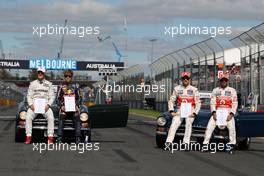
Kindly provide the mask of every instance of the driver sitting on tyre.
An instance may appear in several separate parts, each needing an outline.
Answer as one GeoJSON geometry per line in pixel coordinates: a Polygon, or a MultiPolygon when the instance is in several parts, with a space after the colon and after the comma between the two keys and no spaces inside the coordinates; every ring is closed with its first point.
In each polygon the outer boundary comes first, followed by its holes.
{"type": "Polygon", "coordinates": [[[72,83],[73,71],[71,70],[65,70],[64,73],[64,81],[60,87],[57,96],[57,103],[60,108],[59,112],[59,116],[58,135],[57,142],[60,143],[62,142],[63,132],[65,119],[68,118],[72,119],[75,129],[75,137],[76,143],[80,143],[81,131],[80,113],[80,109],[79,107],[81,103],[81,98],[80,94],[79,85],[76,83],[72,83]]]}

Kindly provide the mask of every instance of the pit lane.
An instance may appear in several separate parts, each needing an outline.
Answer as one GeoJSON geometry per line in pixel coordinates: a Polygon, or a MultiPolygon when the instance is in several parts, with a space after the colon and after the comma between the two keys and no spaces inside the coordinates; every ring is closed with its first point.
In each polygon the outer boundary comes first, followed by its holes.
{"type": "MultiPolygon", "coordinates": [[[[221,152],[215,154],[205,153],[201,153],[198,151],[185,152],[179,151],[172,154],[166,151],[156,148],[155,141],[155,123],[153,120],[131,115],[128,124],[127,128],[105,129],[94,129],[92,132],[92,141],[100,143],[100,151],[85,151],[82,155],[76,151],[47,151],[40,153],[33,150],[33,145],[26,145],[14,142],[14,131],[15,123],[12,118],[8,119],[0,120],[0,149],[1,153],[0,170],[0,175],[62,175],[64,176],[71,175],[117,176],[144,175],[144,176],[169,175],[219,175],[223,176],[228,175],[242,176],[251,175],[263,175],[264,170],[263,166],[264,158],[264,140],[260,139],[253,139],[250,151],[236,151],[236,155],[231,155],[221,152]]],[[[6,117],[2,115],[0,118],[6,117]]]]}

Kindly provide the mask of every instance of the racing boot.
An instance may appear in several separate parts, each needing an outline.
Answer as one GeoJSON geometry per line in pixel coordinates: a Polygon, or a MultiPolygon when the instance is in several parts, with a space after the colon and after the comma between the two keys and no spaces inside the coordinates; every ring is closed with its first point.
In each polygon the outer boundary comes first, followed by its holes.
{"type": "Polygon", "coordinates": [[[201,153],[202,151],[204,153],[209,152],[209,147],[208,149],[209,145],[207,144],[203,144],[201,149],[201,153]]]}
{"type": "Polygon", "coordinates": [[[76,144],[82,143],[81,142],[81,138],[80,137],[76,137],[75,142],[76,140],[76,144]]]}
{"type": "Polygon", "coordinates": [[[56,139],[56,143],[62,143],[62,137],[60,136],[56,139]]]}
{"type": "Polygon", "coordinates": [[[226,152],[229,154],[234,154],[234,151],[235,145],[231,144],[227,144],[230,146],[226,148],[226,152]]]}
{"type": "Polygon", "coordinates": [[[30,144],[32,140],[32,136],[26,136],[26,139],[24,143],[26,144],[30,144]]]}
{"type": "Polygon", "coordinates": [[[54,140],[53,136],[49,136],[48,138],[48,142],[46,143],[50,144],[53,144],[53,140],[54,140]]]}
{"type": "Polygon", "coordinates": [[[185,147],[184,151],[187,152],[191,151],[190,150],[190,145],[186,143],[184,143],[185,147]]]}
{"type": "Polygon", "coordinates": [[[90,140],[88,135],[86,135],[85,138],[84,143],[86,144],[90,142],[90,140]]]}
{"type": "Polygon", "coordinates": [[[163,150],[167,151],[171,151],[172,149],[172,145],[174,144],[170,142],[166,142],[164,145],[164,146],[163,150]]]}

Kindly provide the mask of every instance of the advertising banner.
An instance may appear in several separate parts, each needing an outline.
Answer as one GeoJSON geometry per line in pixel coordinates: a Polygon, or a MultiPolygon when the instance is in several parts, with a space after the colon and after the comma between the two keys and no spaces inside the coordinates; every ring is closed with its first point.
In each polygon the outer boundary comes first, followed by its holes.
{"type": "Polygon", "coordinates": [[[86,61],[77,61],[73,59],[47,59],[39,58],[41,59],[33,58],[35,59],[25,60],[0,60],[0,69],[32,69],[40,67],[44,67],[48,70],[63,70],[68,69],[82,71],[98,71],[100,67],[107,68],[115,67],[119,70],[121,70],[120,66],[121,67],[125,67],[123,62],[106,62],[86,61]]]}

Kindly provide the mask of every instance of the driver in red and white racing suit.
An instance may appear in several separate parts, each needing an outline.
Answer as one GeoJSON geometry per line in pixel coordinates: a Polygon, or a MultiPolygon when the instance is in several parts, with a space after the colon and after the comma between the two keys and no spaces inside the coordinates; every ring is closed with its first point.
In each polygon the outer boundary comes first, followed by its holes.
{"type": "Polygon", "coordinates": [[[182,118],[180,109],[181,109],[182,102],[183,103],[190,103],[191,105],[191,112],[188,117],[185,118],[185,132],[183,142],[185,144],[189,144],[192,131],[192,124],[199,111],[201,106],[198,89],[197,88],[190,85],[190,76],[191,76],[189,72],[183,72],[182,74],[181,72],[182,85],[179,85],[175,87],[169,101],[168,102],[168,107],[169,111],[173,117],[166,141],[167,144],[171,144],[173,142],[175,134],[177,130],[181,124],[184,118],[182,118]],[[177,110],[175,113],[174,109],[174,106],[177,101],[177,110]]]}
{"type": "MultiPolygon", "coordinates": [[[[231,146],[230,151],[232,151],[236,142],[236,133],[234,116],[237,110],[238,104],[237,97],[237,93],[235,89],[231,87],[228,86],[229,75],[228,73],[224,73],[219,76],[220,83],[220,87],[215,88],[212,93],[211,98],[211,108],[212,116],[209,121],[207,127],[205,134],[205,137],[203,143],[204,145],[208,145],[209,142],[212,134],[214,130],[217,125],[216,120],[217,122],[217,115],[216,111],[219,110],[227,110],[228,114],[226,118],[227,123],[226,124],[227,129],[228,127],[229,133],[229,143],[227,143],[231,146]]],[[[225,126],[219,126],[221,127],[219,128],[223,127],[225,126]]]]}

